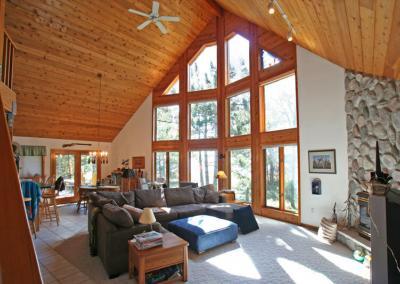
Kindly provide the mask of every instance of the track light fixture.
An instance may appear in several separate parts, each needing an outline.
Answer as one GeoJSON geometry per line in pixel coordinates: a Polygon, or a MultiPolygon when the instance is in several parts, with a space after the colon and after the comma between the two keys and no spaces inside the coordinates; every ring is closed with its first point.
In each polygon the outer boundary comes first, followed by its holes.
{"type": "Polygon", "coordinates": [[[279,3],[278,0],[270,0],[268,6],[268,13],[272,15],[273,14],[275,13],[275,7],[277,8],[283,19],[286,23],[288,27],[288,30],[287,39],[289,42],[293,41],[293,35],[295,32],[293,25],[290,22],[287,15],[282,8],[279,3]]]}
{"type": "Polygon", "coordinates": [[[268,6],[268,13],[271,15],[275,13],[274,2],[275,2],[274,0],[270,0],[268,6]]]}
{"type": "Polygon", "coordinates": [[[293,41],[293,35],[292,30],[291,28],[288,32],[287,36],[287,40],[290,42],[293,41]]]}

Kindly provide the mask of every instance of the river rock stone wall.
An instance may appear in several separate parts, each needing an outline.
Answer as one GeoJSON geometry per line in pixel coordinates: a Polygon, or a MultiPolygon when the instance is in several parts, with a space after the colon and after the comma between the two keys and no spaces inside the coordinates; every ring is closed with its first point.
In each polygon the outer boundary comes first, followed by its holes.
{"type": "Polygon", "coordinates": [[[383,169],[387,169],[394,179],[393,187],[400,189],[400,80],[385,79],[372,77],[357,73],[346,71],[345,83],[346,95],[346,100],[345,109],[347,117],[348,149],[349,173],[349,187],[350,193],[354,194],[362,189],[362,185],[363,181],[369,180],[370,172],[375,169],[375,158],[376,142],[378,139],[380,148],[381,164],[383,169]]]}

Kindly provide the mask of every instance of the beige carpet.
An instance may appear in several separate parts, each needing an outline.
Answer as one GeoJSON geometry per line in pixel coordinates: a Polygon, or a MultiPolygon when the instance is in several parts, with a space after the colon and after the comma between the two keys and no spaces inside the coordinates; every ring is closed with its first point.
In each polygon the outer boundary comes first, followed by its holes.
{"type": "MultiPolygon", "coordinates": [[[[240,235],[236,243],[228,244],[210,251],[199,256],[193,253],[189,253],[189,283],[325,283],[369,283],[369,270],[359,263],[352,259],[350,250],[338,243],[328,244],[319,241],[314,233],[304,228],[266,218],[257,217],[261,229],[247,235],[240,235]]],[[[38,251],[40,264],[45,276],[45,283],[135,283],[125,274],[115,279],[109,280],[98,257],[90,257],[88,248],[87,217],[83,212],[75,213],[75,206],[66,206],[61,208],[62,215],[60,226],[50,225],[43,226],[35,242],[38,251]],[[54,262],[60,262],[64,265],[55,265],[54,262]]]]}

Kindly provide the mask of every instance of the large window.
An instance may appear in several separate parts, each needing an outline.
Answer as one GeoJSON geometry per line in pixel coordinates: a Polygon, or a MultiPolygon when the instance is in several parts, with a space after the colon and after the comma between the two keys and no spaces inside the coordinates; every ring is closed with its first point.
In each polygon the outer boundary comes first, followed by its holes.
{"type": "Polygon", "coordinates": [[[155,180],[162,180],[167,183],[170,188],[174,188],[179,187],[179,152],[154,152],[155,166],[155,180]]]}
{"type": "Polygon", "coordinates": [[[296,83],[295,74],[291,75],[276,81],[269,83],[264,86],[265,104],[265,111],[266,131],[272,131],[285,129],[296,128],[297,124],[296,99],[296,83]]]}
{"type": "Polygon", "coordinates": [[[175,105],[170,106],[157,107],[155,110],[155,135],[156,141],[169,140],[179,140],[179,106],[175,105]]]}
{"type": "Polygon", "coordinates": [[[265,165],[266,173],[265,171],[266,201],[266,206],[296,213],[298,212],[298,156],[297,145],[288,145],[286,146],[279,146],[269,147],[265,149],[265,165]]]}
{"type": "Polygon", "coordinates": [[[266,69],[280,63],[282,61],[277,57],[272,54],[272,53],[265,51],[267,50],[262,49],[260,53],[261,59],[261,69],[266,69]]]}
{"type": "Polygon", "coordinates": [[[251,149],[237,149],[230,151],[230,175],[231,189],[235,191],[236,200],[251,202],[251,149]]]}
{"type": "Polygon", "coordinates": [[[228,72],[227,76],[228,84],[236,81],[245,77],[249,76],[250,72],[249,71],[249,41],[245,38],[239,35],[235,35],[227,41],[227,52],[228,68],[228,72]]]}
{"type": "Polygon", "coordinates": [[[190,104],[190,139],[202,139],[217,138],[217,101],[209,101],[207,102],[199,102],[190,104]]]}
{"type": "Polygon", "coordinates": [[[229,108],[230,120],[229,131],[231,137],[235,136],[244,135],[250,134],[251,129],[250,106],[250,92],[246,92],[229,98],[229,108]]]}
{"type": "Polygon", "coordinates": [[[214,184],[215,188],[217,188],[217,182],[216,177],[217,173],[218,163],[217,151],[211,150],[202,150],[198,151],[191,151],[189,156],[190,160],[190,179],[192,182],[196,182],[201,186],[209,184],[214,184]]]}
{"type": "Polygon", "coordinates": [[[215,89],[217,86],[217,45],[210,45],[201,50],[197,57],[189,64],[189,91],[195,91],[211,89],[215,89]]]}

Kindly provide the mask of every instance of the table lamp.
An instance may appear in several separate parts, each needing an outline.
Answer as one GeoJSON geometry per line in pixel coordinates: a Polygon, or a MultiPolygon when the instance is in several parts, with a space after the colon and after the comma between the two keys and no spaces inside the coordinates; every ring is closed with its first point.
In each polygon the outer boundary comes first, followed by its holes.
{"type": "Polygon", "coordinates": [[[143,224],[147,224],[150,225],[151,230],[153,230],[152,228],[152,224],[156,222],[156,219],[153,212],[151,208],[144,208],[142,213],[139,219],[139,223],[143,224]]]}
{"type": "Polygon", "coordinates": [[[218,180],[222,179],[226,179],[228,178],[226,174],[223,170],[219,171],[218,170],[216,177],[218,180]]]}

